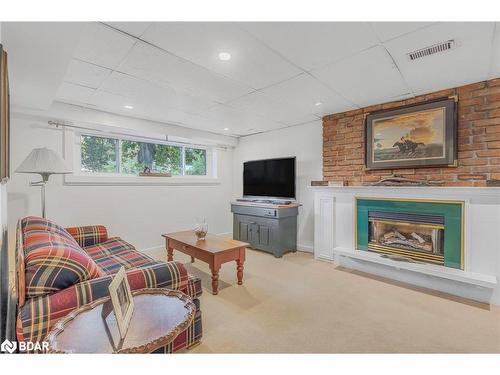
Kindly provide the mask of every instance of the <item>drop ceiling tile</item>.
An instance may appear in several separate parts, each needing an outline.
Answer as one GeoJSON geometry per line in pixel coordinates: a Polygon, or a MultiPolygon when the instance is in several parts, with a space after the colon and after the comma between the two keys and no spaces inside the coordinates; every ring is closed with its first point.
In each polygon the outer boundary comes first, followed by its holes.
{"type": "Polygon", "coordinates": [[[123,112],[128,113],[135,113],[139,110],[136,103],[131,103],[131,100],[127,97],[100,90],[95,90],[95,91],[89,100],[89,104],[90,104],[95,108],[121,113],[123,112]],[[135,111],[123,111],[125,105],[133,105],[135,111]]]}
{"type": "Polygon", "coordinates": [[[105,22],[105,24],[122,31],[127,33],[136,37],[140,37],[152,23],[150,22],[105,22]]]}
{"type": "Polygon", "coordinates": [[[87,103],[95,91],[95,90],[91,88],[70,83],[64,82],[60,87],[58,91],[56,96],[57,100],[63,101],[69,103],[76,104],[87,103]]]}
{"type": "Polygon", "coordinates": [[[269,130],[278,127],[283,127],[283,124],[260,116],[250,111],[239,109],[226,105],[219,104],[200,115],[203,117],[218,121],[225,125],[220,127],[222,130],[225,126],[231,129],[246,129],[255,128],[269,130]]]}
{"type": "Polygon", "coordinates": [[[97,23],[92,23],[87,28],[77,46],[74,57],[78,59],[111,69],[115,69],[125,57],[135,43],[135,39],[101,24],[97,23]]]}
{"type": "Polygon", "coordinates": [[[107,78],[100,88],[101,90],[129,98],[134,99],[134,101],[147,101],[151,103],[156,103],[160,105],[172,107],[177,104],[177,96],[175,90],[158,86],[146,81],[121,73],[115,71],[107,78]]]}
{"type": "Polygon", "coordinates": [[[340,112],[346,111],[356,108],[348,101],[327,87],[309,74],[305,73],[291,79],[262,90],[262,92],[271,97],[286,103],[291,109],[299,109],[304,112],[316,114],[320,116],[340,112]],[[315,104],[322,103],[319,105],[315,104]]]}
{"type": "Polygon", "coordinates": [[[132,50],[130,54],[120,66],[119,70],[126,73],[155,83],[159,85],[171,87],[183,91],[188,92],[195,96],[202,96],[214,101],[224,102],[241,96],[253,90],[249,87],[227,78],[165,52],[159,49],[139,42],[132,50]]]}
{"type": "Polygon", "coordinates": [[[431,25],[434,23],[430,22],[372,22],[371,24],[377,35],[382,42],[413,32],[431,25]]]}
{"type": "Polygon", "coordinates": [[[65,77],[65,81],[68,82],[93,88],[98,88],[103,82],[111,73],[111,70],[95,65],[91,64],[78,60],[73,59],[70,64],[67,72],[65,77]]]}
{"type": "Polygon", "coordinates": [[[250,112],[252,112],[261,117],[284,123],[286,125],[294,125],[303,123],[314,120],[317,118],[308,111],[302,111],[294,106],[275,99],[259,91],[244,96],[229,103],[231,107],[250,112]]]}
{"type": "Polygon", "coordinates": [[[348,58],[320,69],[310,72],[321,81],[342,95],[351,102],[360,107],[363,107],[388,101],[397,96],[408,94],[408,90],[402,78],[387,52],[383,47],[377,46],[348,58]]]}
{"type": "Polygon", "coordinates": [[[255,22],[239,24],[247,31],[295,64],[306,70],[317,68],[331,63],[378,44],[379,42],[368,23],[360,22],[255,22]]]}
{"type": "Polygon", "coordinates": [[[143,39],[179,56],[225,76],[230,77],[255,89],[261,88],[284,80],[300,73],[299,69],[286,61],[276,53],[258,41],[234,23],[196,23],[178,22],[176,23],[155,23],[142,35],[143,39]],[[231,61],[221,61],[218,57],[219,52],[227,52],[231,54],[231,61]]]}
{"type": "Polygon", "coordinates": [[[494,23],[481,23],[466,22],[462,23],[440,23],[390,41],[384,44],[396,62],[406,81],[414,93],[420,94],[458,86],[487,79],[491,60],[491,44],[494,27],[494,23]],[[428,56],[412,61],[407,58],[407,53],[445,41],[452,39],[456,41],[455,49],[428,56]]]}
{"type": "Polygon", "coordinates": [[[153,84],[147,81],[125,74],[114,71],[110,76],[103,84],[100,89],[101,90],[130,98],[132,104],[144,103],[150,108],[154,107],[165,108],[177,108],[189,113],[196,114],[213,107],[216,103],[204,97],[196,96],[167,87],[159,86],[153,84]]]}

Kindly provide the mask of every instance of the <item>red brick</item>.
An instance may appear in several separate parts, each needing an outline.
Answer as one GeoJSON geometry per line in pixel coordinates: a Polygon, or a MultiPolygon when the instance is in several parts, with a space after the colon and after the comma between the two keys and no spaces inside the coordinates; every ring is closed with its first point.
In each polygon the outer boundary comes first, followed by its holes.
{"type": "Polygon", "coordinates": [[[500,150],[496,149],[497,150],[482,150],[476,151],[477,158],[478,157],[500,157],[500,150]]]}
{"type": "Polygon", "coordinates": [[[487,148],[490,149],[500,149],[500,141],[494,141],[492,142],[488,142],[487,144],[487,148]]]}
{"type": "Polygon", "coordinates": [[[468,159],[464,159],[459,161],[459,165],[462,166],[471,166],[486,165],[487,163],[487,159],[483,158],[484,159],[476,158],[472,158],[468,159]]]}
{"type": "Polygon", "coordinates": [[[405,175],[409,178],[433,180],[443,180],[447,186],[486,186],[486,180],[495,174],[500,174],[500,79],[475,83],[454,89],[444,90],[405,100],[374,105],[366,108],[324,116],[323,121],[323,170],[325,180],[336,180],[343,179],[349,185],[367,185],[393,173],[405,175]],[[365,114],[409,104],[421,103],[427,100],[446,97],[458,94],[458,134],[459,140],[458,149],[459,167],[403,169],[370,171],[365,169],[364,148],[365,114]]]}
{"type": "Polygon", "coordinates": [[[458,179],[461,180],[484,180],[486,179],[486,175],[484,174],[479,174],[475,175],[471,174],[460,174],[462,175],[458,175],[458,179]]]}

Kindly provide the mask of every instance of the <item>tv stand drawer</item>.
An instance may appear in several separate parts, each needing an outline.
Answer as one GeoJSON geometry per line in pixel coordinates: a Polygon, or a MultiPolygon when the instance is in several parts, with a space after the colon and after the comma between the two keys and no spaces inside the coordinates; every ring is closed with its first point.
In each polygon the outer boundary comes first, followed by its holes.
{"type": "Polygon", "coordinates": [[[244,215],[253,216],[272,218],[276,218],[276,219],[298,215],[298,207],[274,208],[270,208],[254,206],[245,205],[231,204],[231,212],[244,215]]]}

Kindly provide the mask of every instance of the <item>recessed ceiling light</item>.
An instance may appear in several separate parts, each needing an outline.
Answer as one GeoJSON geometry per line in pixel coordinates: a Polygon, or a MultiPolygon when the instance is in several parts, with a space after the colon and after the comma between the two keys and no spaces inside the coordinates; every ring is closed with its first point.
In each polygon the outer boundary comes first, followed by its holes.
{"type": "Polygon", "coordinates": [[[222,130],[228,131],[230,129],[226,127],[227,128],[225,128],[222,130]]]}
{"type": "Polygon", "coordinates": [[[315,106],[319,106],[322,105],[322,102],[317,102],[316,101],[315,106]]]}
{"type": "Polygon", "coordinates": [[[134,107],[130,105],[124,105],[123,107],[126,109],[133,109],[134,107]]]}
{"type": "Polygon", "coordinates": [[[231,58],[231,54],[227,52],[220,52],[218,55],[219,59],[222,61],[229,61],[231,58]]]}

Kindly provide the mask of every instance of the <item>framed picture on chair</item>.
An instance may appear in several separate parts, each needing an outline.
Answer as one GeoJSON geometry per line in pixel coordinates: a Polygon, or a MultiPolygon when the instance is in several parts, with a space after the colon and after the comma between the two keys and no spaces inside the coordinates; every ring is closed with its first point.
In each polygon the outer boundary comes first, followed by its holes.
{"type": "MultiPolygon", "coordinates": [[[[122,339],[125,337],[134,311],[134,302],[131,290],[126,275],[125,267],[121,267],[114,277],[108,288],[110,296],[110,300],[120,335],[122,339]]],[[[105,309],[103,307],[103,314],[105,309]]]]}

